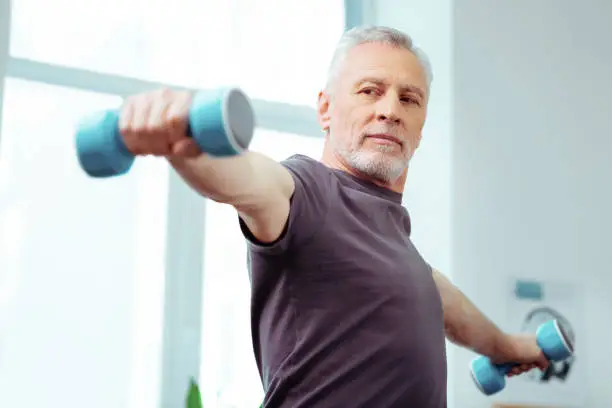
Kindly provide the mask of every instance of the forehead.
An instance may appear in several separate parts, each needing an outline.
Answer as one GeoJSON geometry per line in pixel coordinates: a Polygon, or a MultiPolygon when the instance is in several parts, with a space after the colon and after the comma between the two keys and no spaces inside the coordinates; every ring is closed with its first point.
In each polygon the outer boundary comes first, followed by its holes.
{"type": "Polygon", "coordinates": [[[375,78],[395,86],[416,86],[424,90],[428,87],[425,72],[418,58],[409,50],[382,43],[365,43],[352,48],[347,55],[341,70],[340,80],[351,86],[367,78],[375,78]]]}

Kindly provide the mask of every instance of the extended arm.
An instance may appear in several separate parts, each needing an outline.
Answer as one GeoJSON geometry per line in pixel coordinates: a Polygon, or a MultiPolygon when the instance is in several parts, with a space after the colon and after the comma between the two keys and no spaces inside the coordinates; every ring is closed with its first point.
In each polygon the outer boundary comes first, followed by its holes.
{"type": "Polygon", "coordinates": [[[156,91],[128,97],[122,106],[119,124],[119,129],[125,145],[129,151],[136,155],[152,155],[166,157],[172,166],[189,185],[200,194],[215,201],[231,205],[236,209],[253,236],[258,240],[266,243],[274,241],[282,234],[289,215],[290,200],[295,190],[294,178],[284,166],[261,154],[248,152],[231,157],[213,157],[201,152],[195,140],[187,135],[190,108],[193,101],[192,92],[161,89],[156,91]]]}
{"type": "Polygon", "coordinates": [[[495,358],[496,356],[503,355],[508,341],[507,336],[481,312],[477,308],[462,292],[437,270],[433,269],[433,277],[441,296],[444,312],[444,318],[445,332],[448,339],[455,344],[472,350],[480,354],[495,358]]]}

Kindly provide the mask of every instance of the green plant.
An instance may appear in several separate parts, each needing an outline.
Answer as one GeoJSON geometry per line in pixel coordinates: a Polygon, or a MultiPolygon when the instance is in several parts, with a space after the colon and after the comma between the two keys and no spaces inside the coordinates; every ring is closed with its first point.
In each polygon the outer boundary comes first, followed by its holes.
{"type": "Polygon", "coordinates": [[[190,384],[186,400],[186,408],[203,408],[200,391],[196,382],[193,378],[190,380],[190,384]]]}
{"type": "MultiPolygon", "coordinates": [[[[190,381],[190,385],[187,396],[186,401],[186,408],[203,408],[200,391],[197,382],[192,378],[190,381]]],[[[263,401],[259,407],[259,408],[263,408],[263,401]]]]}

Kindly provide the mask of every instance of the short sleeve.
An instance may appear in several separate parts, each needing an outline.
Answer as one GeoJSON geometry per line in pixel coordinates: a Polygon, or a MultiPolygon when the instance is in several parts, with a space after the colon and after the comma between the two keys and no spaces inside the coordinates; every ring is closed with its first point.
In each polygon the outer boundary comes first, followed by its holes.
{"type": "Polygon", "coordinates": [[[250,249],[255,251],[273,254],[280,254],[291,248],[299,247],[312,238],[324,220],[329,209],[332,173],[330,169],[320,162],[304,155],[294,155],[280,163],[288,169],[293,178],[295,185],[294,192],[290,200],[290,210],[288,220],[280,237],[274,243],[262,243],[256,240],[242,219],[239,217],[240,227],[250,249]]]}

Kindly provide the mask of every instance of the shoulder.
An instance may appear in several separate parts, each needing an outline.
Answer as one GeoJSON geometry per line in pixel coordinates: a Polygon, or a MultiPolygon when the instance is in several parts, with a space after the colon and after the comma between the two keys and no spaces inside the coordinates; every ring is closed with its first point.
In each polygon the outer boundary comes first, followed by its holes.
{"type": "Polygon", "coordinates": [[[308,156],[296,154],[280,162],[290,173],[294,180],[296,190],[302,190],[308,193],[308,195],[327,196],[330,194],[332,180],[334,176],[332,170],[321,162],[308,156]]]}
{"type": "Polygon", "coordinates": [[[243,231],[249,240],[251,249],[273,253],[281,253],[290,248],[297,248],[303,246],[308,240],[314,236],[322,222],[327,216],[330,206],[331,189],[333,174],[332,170],[319,161],[304,155],[296,154],[280,162],[290,173],[294,181],[295,187],[289,202],[289,215],[282,235],[277,241],[271,244],[263,245],[250,236],[242,225],[243,231]]]}
{"type": "Polygon", "coordinates": [[[316,160],[308,156],[300,154],[295,154],[280,162],[285,167],[295,174],[300,175],[309,175],[324,178],[329,178],[333,175],[330,169],[318,160],[316,160]]]}

